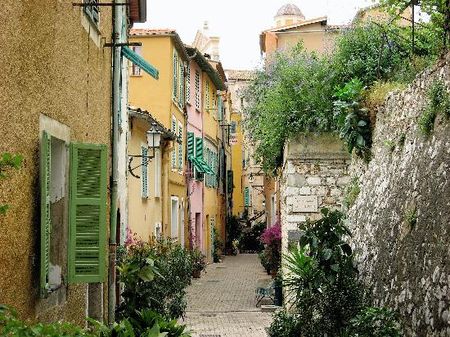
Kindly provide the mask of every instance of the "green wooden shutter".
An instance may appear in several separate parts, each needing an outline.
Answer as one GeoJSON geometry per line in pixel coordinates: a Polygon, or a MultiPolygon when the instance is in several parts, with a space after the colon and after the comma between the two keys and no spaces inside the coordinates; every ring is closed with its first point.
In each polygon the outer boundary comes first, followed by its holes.
{"type": "Polygon", "coordinates": [[[180,91],[179,104],[182,109],[184,107],[185,99],[185,85],[184,68],[184,64],[182,60],[180,58],[179,66],[180,70],[179,71],[180,75],[179,76],[179,83],[180,91]]]}
{"type": "Polygon", "coordinates": [[[188,62],[187,66],[186,83],[186,103],[191,103],[191,99],[190,82],[191,84],[190,78],[191,74],[190,70],[190,66],[188,62]]]}
{"type": "Polygon", "coordinates": [[[142,145],[141,150],[141,157],[142,155],[141,162],[141,197],[144,198],[148,198],[148,161],[149,161],[147,157],[148,155],[148,148],[142,145]]]}
{"type": "Polygon", "coordinates": [[[50,206],[50,192],[51,170],[51,136],[44,131],[42,135],[40,153],[40,201],[41,205],[40,226],[40,297],[46,297],[49,292],[49,274],[50,252],[51,215],[50,206]]]}
{"type": "Polygon", "coordinates": [[[250,206],[250,202],[249,187],[245,187],[244,192],[244,205],[245,207],[249,207],[250,206]]]}
{"type": "Polygon", "coordinates": [[[201,159],[203,159],[203,138],[199,137],[196,137],[195,142],[195,154],[196,158],[201,159]]]}
{"type": "Polygon", "coordinates": [[[193,157],[194,157],[194,144],[195,140],[194,133],[192,132],[188,132],[187,135],[187,144],[188,158],[193,157]]]}
{"type": "Polygon", "coordinates": [[[222,97],[220,96],[218,96],[218,114],[217,118],[218,116],[218,121],[222,121],[223,119],[223,104],[222,97]]]}
{"type": "Polygon", "coordinates": [[[85,283],[104,282],[106,278],[105,267],[106,240],[107,176],[107,149],[105,145],[82,144],[71,144],[70,165],[70,200],[69,223],[69,282],[74,283],[87,282],[85,283]]]}

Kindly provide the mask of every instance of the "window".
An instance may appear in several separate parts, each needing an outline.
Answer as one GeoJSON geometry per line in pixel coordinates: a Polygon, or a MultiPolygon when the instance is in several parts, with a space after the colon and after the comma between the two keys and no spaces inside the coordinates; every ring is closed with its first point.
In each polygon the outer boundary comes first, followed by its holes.
{"type": "MultiPolygon", "coordinates": [[[[177,154],[176,150],[178,145],[177,140],[174,140],[174,145],[172,150],[171,159],[171,167],[172,169],[176,169],[177,165],[177,161],[176,160],[177,154]]],[[[175,117],[173,115],[172,118],[171,130],[173,134],[177,135],[177,121],[175,117]]]]}
{"type": "Polygon", "coordinates": [[[154,191],[155,195],[155,199],[161,197],[161,153],[159,149],[160,148],[155,148],[154,166],[154,181],[155,187],[154,191]]]}
{"type": "Polygon", "coordinates": [[[99,283],[105,280],[106,235],[107,175],[107,149],[105,145],[71,143],[55,138],[45,131],[42,134],[40,156],[41,219],[40,247],[41,251],[40,266],[40,296],[44,298],[60,288],[65,277],[70,283],[99,283]],[[67,242],[63,241],[67,232],[68,236],[67,242]],[[63,270],[68,270],[68,275],[63,275],[63,270]],[[70,143],[70,154],[66,149],[70,143]]]}
{"type": "Polygon", "coordinates": [[[174,49],[173,58],[173,97],[175,100],[176,101],[178,97],[178,56],[176,51],[174,49]]]}
{"type": "MultiPolygon", "coordinates": [[[[142,76],[142,72],[141,68],[134,63],[132,61],[132,68],[131,75],[134,76],[142,76]]],[[[142,55],[142,50],[141,46],[132,46],[132,49],[136,54],[141,55],[142,55]]]]}
{"type": "Polygon", "coordinates": [[[195,108],[200,111],[201,107],[201,99],[200,84],[200,74],[198,70],[196,70],[195,73],[195,108]]]}
{"type": "Polygon", "coordinates": [[[191,75],[190,70],[190,66],[188,63],[186,70],[186,103],[188,104],[192,103],[190,102],[191,100],[190,83],[191,83],[190,78],[191,75]]]}
{"type": "Polygon", "coordinates": [[[218,103],[217,107],[218,111],[218,116],[217,114],[218,121],[222,121],[224,116],[223,111],[224,113],[223,108],[223,103],[222,98],[220,95],[218,98],[218,103]]]}
{"type": "Polygon", "coordinates": [[[97,26],[99,25],[100,15],[100,9],[98,5],[99,1],[100,0],[84,0],[83,2],[88,4],[91,6],[87,6],[83,8],[85,13],[93,23],[97,26]]]}
{"type": "Polygon", "coordinates": [[[179,213],[178,215],[179,207],[179,202],[178,197],[172,195],[171,200],[171,237],[174,238],[178,238],[179,224],[179,213]]]}
{"type": "Polygon", "coordinates": [[[179,99],[178,104],[180,108],[183,108],[184,106],[185,92],[185,86],[184,67],[184,63],[180,58],[179,67],[179,99]]]}
{"type": "MultiPolygon", "coordinates": [[[[201,137],[196,137],[195,140],[195,157],[198,159],[202,159],[203,161],[203,138],[201,137]]],[[[201,181],[204,180],[204,174],[199,172],[196,170],[194,170],[194,174],[195,178],[197,181],[201,181]]]]}
{"type": "Polygon", "coordinates": [[[244,190],[244,205],[245,207],[249,207],[250,205],[250,192],[249,187],[245,187],[244,190]]]}
{"type": "Polygon", "coordinates": [[[178,168],[181,172],[184,168],[183,165],[184,164],[183,161],[184,157],[183,156],[183,148],[184,144],[183,139],[183,127],[181,122],[178,122],[178,136],[181,142],[182,143],[178,144],[178,168]]]}
{"type": "Polygon", "coordinates": [[[205,84],[205,108],[208,113],[210,113],[210,87],[208,79],[206,79],[205,84]]]}
{"type": "Polygon", "coordinates": [[[141,146],[141,197],[144,198],[148,198],[148,157],[147,159],[148,153],[148,148],[145,146],[141,146]]]}

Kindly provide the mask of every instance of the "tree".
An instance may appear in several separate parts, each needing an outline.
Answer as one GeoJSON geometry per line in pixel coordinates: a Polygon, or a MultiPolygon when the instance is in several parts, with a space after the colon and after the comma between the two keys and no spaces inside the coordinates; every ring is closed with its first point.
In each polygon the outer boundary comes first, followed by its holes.
{"type": "Polygon", "coordinates": [[[393,14],[399,15],[409,6],[413,5],[418,5],[422,11],[430,15],[431,21],[438,29],[442,29],[442,36],[443,40],[444,50],[447,50],[449,45],[450,39],[450,0],[381,0],[381,4],[388,8],[393,14]]]}

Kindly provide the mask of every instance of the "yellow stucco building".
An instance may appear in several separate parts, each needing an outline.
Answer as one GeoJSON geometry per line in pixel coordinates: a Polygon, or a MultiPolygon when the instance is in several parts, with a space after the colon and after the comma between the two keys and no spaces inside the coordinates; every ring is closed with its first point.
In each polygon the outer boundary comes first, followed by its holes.
{"type": "Polygon", "coordinates": [[[139,178],[133,176],[129,177],[128,186],[129,198],[128,202],[129,214],[129,228],[144,240],[155,234],[162,234],[177,240],[185,246],[187,236],[186,219],[187,215],[186,208],[187,193],[185,171],[186,158],[185,143],[186,135],[185,98],[185,78],[184,69],[188,59],[186,50],[177,33],[171,30],[132,29],[130,42],[140,42],[142,46],[134,47],[134,51],[139,54],[159,71],[159,79],[156,80],[136,69],[131,70],[129,84],[129,102],[130,106],[151,114],[153,120],[157,125],[162,137],[160,146],[147,150],[152,153],[146,153],[144,148],[148,141],[147,137],[153,122],[145,121],[141,116],[132,116],[130,128],[131,132],[129,156],[144,156],[134,163],[131,168],[140,165],[140,174],[136,174],[139,178]],[[141,172],[144,167],[144,176],[141,172]],[[149,160],[144,160],[147,155],[149,160]]]}

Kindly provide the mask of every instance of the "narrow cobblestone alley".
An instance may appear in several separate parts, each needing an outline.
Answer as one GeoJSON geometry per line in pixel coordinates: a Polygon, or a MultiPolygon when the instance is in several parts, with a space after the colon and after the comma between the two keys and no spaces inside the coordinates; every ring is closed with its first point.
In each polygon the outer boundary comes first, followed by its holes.
{"type": "Polygon", "coordinates": [[[207,272],[199,279],[194,281],[188,289],[188,308],[185,323],[193,333],[193,337],[239,337],[243,336],[254,337],[266,336],[265,328],[270,325],[272,313],[263,313],[260,308],[255,307],[255,289],[260,285],[270,283],[270,278],[264,271],[260,264],[256,254],[242,254],[237,256],[227,256],[222,263],[208,265],[207,272]]]}

